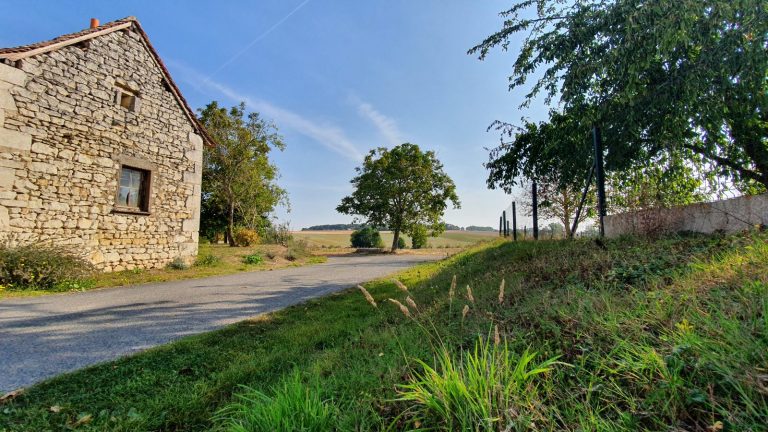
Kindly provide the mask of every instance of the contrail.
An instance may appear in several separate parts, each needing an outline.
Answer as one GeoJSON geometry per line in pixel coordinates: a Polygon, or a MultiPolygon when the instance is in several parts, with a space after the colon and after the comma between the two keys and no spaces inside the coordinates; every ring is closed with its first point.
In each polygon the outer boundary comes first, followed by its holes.
{"type": "Polygon", "coordinates": [[[269,28],[254,39],[245,47],[230,58],[209,75],[205,80],[206,82],[250,49],[251,47],[264,38],[277,28],[309,2],[311,0],[305,0],[301,3],[289,13],[269,28]]]}

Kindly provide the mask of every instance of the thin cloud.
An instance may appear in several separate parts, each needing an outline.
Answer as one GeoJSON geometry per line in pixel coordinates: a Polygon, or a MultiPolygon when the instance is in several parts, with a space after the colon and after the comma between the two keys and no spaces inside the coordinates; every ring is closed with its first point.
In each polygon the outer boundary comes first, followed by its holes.
{"type": "Polygon", "coordinates": [[[379,132],[392,147],[403,143],[402,135],[394,119],[391,118],[383,114],[370,104],[352,96],[351,99],[357,106],[358,113],[363,117],[370,121],[376,128],[379,132]]]}
{"type": "Polygon", "coordinates": [[[348,138],[342,129],[334,125],[320,124],[306,118],[295,112],[282,108],[264,100],[245,95],[219,82],[205,78],[200,74],[186,66],[173,61],[166,62],[182,72],[182,79],[200,91],[206,93],[213,91],[235,102],[243,102],[250,108],[273,120],[281,127],[288,128],[312,139],[327,148],[357,163],[363,159],[363,155],[348,138]]]}
{"type": "Polygon", "coordinates": [[[287,20],[307,4],[311,0],[305,0],[285,16],[259,35],[243,48],[212,72],[209,76],[205,78],[206,82],[211,80],[213,76],[214,76],[249,50],[255,44],[263,39],[287,20]]]}

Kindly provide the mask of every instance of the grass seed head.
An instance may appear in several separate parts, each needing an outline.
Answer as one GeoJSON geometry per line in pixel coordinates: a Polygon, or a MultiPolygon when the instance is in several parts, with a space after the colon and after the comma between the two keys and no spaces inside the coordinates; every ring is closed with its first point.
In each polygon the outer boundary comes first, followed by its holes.
{"type": "Polygon", "coordinates": [[[465,318],[469,311],[470,310],[469,305],[465,305],[462,311],[462,320],[465,319],[465,318]]]}
{"type": "Polygon", "coordinates": [[[415,310],[418,310],[418,307],[414,300],[409,296],[406,298],[406,302],[409,307],[415,310]]]}
{"type": "Polygon", "coordinates": [[[377,305],[374,299],[370,293],[361,285],[357,285],[358,289],[362,292],[367,302],[370,304],[376,309],[377,305]]]}
{"type": "Polygon", "coordinates": [[[407,293],[408,291],[408,290],[407,286],[403,284],[403,283],[396,279],[393,279],[393,281],[398,288],[402,291],[407,293]]]}
{"type": "Polygon", "coordinates": [[[475,303],[475,299],[474,299],[472,291],[469,285],[467,285],[467,299],[473,304],[475,303]]]}
{"type": "Polygon", "coordinates": [[[457,279],[455,273],[452,278],[452,280],[449,291],[449,299],[452,300],[454,299],[457,282],[457,279]]]}
{"type": "Polygon", "coordinates": [[[404,305],[397,300],[390,298],[388,300],[396,305],[400,310],[406,317],[411,317],[411,315],[409,309],[404,305]]]}
{"type": "Polygon", "coordinates": [[[495,325],[494,328],[494,344],[498,346],[501,342],[500,334],[499,332],[498,325],[495,325]]]}
{"type": "Polygon", "coordinates": [[[503,304],[505,291],[505,281],[506,280],[502,279],[499,289],[498,300],[499,305],[503,304]]]}

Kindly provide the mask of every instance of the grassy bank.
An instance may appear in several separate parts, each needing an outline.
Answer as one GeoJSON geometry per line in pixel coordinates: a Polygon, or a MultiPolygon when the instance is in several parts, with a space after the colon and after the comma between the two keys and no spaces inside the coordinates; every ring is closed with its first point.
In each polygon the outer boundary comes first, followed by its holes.
{"type": "MultiPolygon", "coordinates": [[[[200,244],[197,260],[193,265],[183,268],[168,267],[159,269],[138,269],[96,274],[88,280],[82,281],[74,291],[82,291],[91,289],[187,279],[199,278],[251,271],[271,270],[327,262],[327,256],[313,255],[303,250],[298,254],[281,245],[260,245],[249,247],[232,247],[222,244],[200,244]],[[249,263],[246,257],[253,257],[249,263]]],[[[62,291],[26,289],[7,290],[0,287],[0,299],[46,295],[62,291]]]]}
{"type": "Polygon", "coordinates": [[[675,237],[654,241],[627,238],[607,241],[603,247],[590,241],[501,243],[486,244],[439,262],[422,265],[400,274],[418,308],[408,307],[414,318],[405,318],[389,297],[405,302],[406,294],[386,280],[366,284],[379,307],[370,306],[359,291],[343,292],[252,320],[48,381],[0,405],[0,430],[239,430],[260,430],[259,422],[282,409],[294,419],[303,415],[319,430],[405,430],[423,428],[458,431],[462,420],[488,411],[477,430],[763,430],[768,421],[768,234],[714,237],[675,237]],[[470,375],[472,357],[494,366],[470,375]],[[451,301],[448,290],[456,274],[457,292],[451,301]],[[505,280],[504,300],[499,304],[499,284],[505,280]],[[506,385],[502,396],[493,384],[495,379],[506,385]],[[471,285],[473,302],[468,299],[466,285],[471,285]],[[498,346],[493,342],[498,327],[498,346]],[[476,351],[477,340],[485,343],[476,351]]]}

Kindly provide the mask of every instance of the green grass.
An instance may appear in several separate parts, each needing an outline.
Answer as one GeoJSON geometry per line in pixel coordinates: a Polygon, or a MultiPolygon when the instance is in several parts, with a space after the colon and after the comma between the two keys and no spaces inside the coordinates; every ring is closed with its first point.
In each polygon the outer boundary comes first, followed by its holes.
{"type": "MultiPolygon", "coordinates": [[[[147,270],[137,269],[98,274],[80,284],[80,288],[73,291],[83,291],[91,289],[188,279],[216,276],[247,271],[272,270],[285,267],[295,267],[326,262],[327,256],[303,255],[296,258],[289,248],[277,245],[260,245],[249,247],[231,247],[221,244],[200,244],[198,256],[194,265],[183,268],[175,268],[151,269],[147,270]],[[248,257],[263,256],[262,261],[248,257]]],[[[31,297],[52,294],[56,291],[44,290],[5,290],[0,287],[0,299],[20,297],[31,297]]]]}
{"type": "Polygon", "coordinates": [[[605,249],[590,241],[495,242],[481,245],[440,262],[421,265],[400,274],[418,308],[409,320],[386,298],[405,300],[405,295],[386,279],[365,285],[379,305],[374,309],[357,290],[342,292],[251,320],[47,381],[0,405],[0,430],[200,430],[260,430],[265,424],[284,431],[306,418],[327,419],[324,412],[333,412],[331,427],[340,430],[473,430],[714,430],[763,430],[768,421],[768,233],[756,232],[735,236],[683,236],[651,241],[629,238],[605,241],[605,249]],[[476,300],[462,319],[467,284],[471,286],[476,300]],[[248,421],[277,415],[284,426],[248,421]],[[457,294],[451,301],[448,294],[453,274],[458,278],[457,294]],[[473,427],[456,421],[467,416],[484,419],[473,427]],[[500,280],[507,281],[503,304],[497,303],[500,280]],[[505,345],[489,344],[496,326],[505,345]],[[516,390],[491,395],[497,382],[516,390]],[[504,411],[494,413],[493,400],[503,401],[504,411]],[[451,395],[443,399],[413,396],[419,395],[451,395]]]}
{"type": "MultiPolygon", "coordinates": [[[[471,246],[484,241],[494,240],[499,237],[497,232],[451,231],[446,231],[436,238],[428,237],[428,248],[461,248],[471,246]]],[[[312,247],[327,248],[350,248],[350,231],[300,231],[293,233],[295,238],[306,240],[312,247]]],[[[393,239],[393,233],[389,231],[381,231],[381,236],[385,247],[391,247],[393,239]]],[[[406,235],[401,235],[406,241],[407,248],[411,248],[411,241],[410,237],[406,235]]]]}

